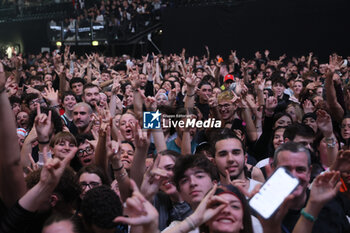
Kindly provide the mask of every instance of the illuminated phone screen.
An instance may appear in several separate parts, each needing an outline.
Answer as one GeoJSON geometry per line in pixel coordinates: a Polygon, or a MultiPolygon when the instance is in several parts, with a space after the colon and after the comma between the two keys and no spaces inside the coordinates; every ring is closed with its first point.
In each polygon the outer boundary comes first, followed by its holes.
{"type": "Polygon", "coordinates": [[[291,175],[284,167],[279,167],[273,174],[264,184],[256,195],[253,196],[249,202],[249,205],[258,213],[264,218],[267,219],[277,210],[287,196],[292,193],[299,183],[299,180],[291,175]]]}

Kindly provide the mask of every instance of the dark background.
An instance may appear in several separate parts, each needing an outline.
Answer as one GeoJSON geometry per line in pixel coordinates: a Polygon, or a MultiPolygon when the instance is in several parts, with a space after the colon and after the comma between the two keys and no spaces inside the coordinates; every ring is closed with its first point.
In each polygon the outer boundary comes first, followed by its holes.
{"type": "MultiPolygon", "coordinates": [[[[212,55],[217,54],[227,56],[231,49],[236,49],[239,57],[253,57],[256,50],[270,49],[272,59],[285,53],[289,56],[307,54],[312,51],[324,61],[330,53],[336,52],[344,56],[350,55],[349,25],[350,21],[350,1],[346,0],[264,0],[248,1],[242,0],[235,6],[222,6],[175,8],[168,8],[163,10],[163,32],[160,46],[163,53],[167,54],[181,51],[183,47],[187,49],[188,55],[201,55],[205,53],[204,45],[208,45],[212,55]]],[[[37,21],[5,23],[0,23],[0,44],[13,43],[20,44],[21,50],[27,53],[39,53],[41,47],[49,47],[48,27],[46,21],[35,20],[37,21]]],[[[125,48],[114,48],[118,50],[125,50],[125,48]]],[[[105,51],[112,48],[104,48],[105,51]]]]}
{"type": "Polygon", "coordinates": [[[230,7],[219,6],[166,9],[163,15],[164,24],[162,43],[162,53],[169,53],[180,52],[183,47],[187,49],[188,54],[201,55],[205,53],[204,45],[208,45],[213,55],[217,53],[227,56],[231,49],[237,49],[238,56],[253,57],[256,50],[270,49],[272,58],[285,53],[289,56],[307,54],[311,51],[322,59],[327,59],[330,53],[337,52],[342,55],[350,55],[349,25],[350,21],[350,1],[344,0],[259,0],[250,2],[242,1],[239,5],[230,7]]]}

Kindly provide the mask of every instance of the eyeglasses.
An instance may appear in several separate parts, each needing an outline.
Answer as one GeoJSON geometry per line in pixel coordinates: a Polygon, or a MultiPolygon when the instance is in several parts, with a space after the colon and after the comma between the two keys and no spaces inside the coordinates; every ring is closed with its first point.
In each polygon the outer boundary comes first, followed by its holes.
{"type": "Polygon", "coordinates": [[[80,185],[82,189],[84,189],[88,187],[90,188],[88,189],[90,189],[100,186],[101,184],[97,182],[85,183],[87,182],[81,182],[80,185]]]}
{"type": "Polygon", "coordinates": [[[79,151],[78,149],[77,156],[79,157],[83,157],[85,152],[86,152],[87,155],[91,155],[94,151],[93,148],[89,147],[88,147],[84,150],[80,149],[79,151]]]}

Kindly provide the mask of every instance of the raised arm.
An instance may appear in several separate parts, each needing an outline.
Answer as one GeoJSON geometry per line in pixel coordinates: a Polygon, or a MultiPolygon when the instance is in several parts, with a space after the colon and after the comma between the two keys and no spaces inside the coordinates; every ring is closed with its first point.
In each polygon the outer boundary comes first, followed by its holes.
{"type": "Polygon", "coordinates": [[[310,197],[305,208],[303,209],[298,221],[294,228],[292,233],[311,233],[314,225],[314,223],[324,205],[330,200],[335,197],[340,187],[341,183],[339,180],[340,177],[339,172],[332,171],[330,172],[326,172],[316,177],[313,183],[311,188],[310,197]]]}
{"type": "Polygon", "coordinates": [[[0,149],[0,192],[1,198],[7,207],[12,206],[17,200],[23,196],[26,190],[23,174],[20,161],[20,149],[18,143],[18,139],[16,133],[16,126],[14,116],[7,96],[5,87],[6,79],[4,69],[2,64],[0,61],[0,131],[0,149]]]}
{"type": "Polygon", "coordinates": [[[334,72],[339,69],[340,69],[341,62],[339,60],[338,56],[330,56],[329,60],[328,71],[326,75],[325,86],[327,98],[327,102],[330,107],[332,117],[338,122],[341,122],[344,115],[344,111],[341,106],[338,102],[337,100],[336,93],[333,82],[333,78],[338,76],[336,75],[339,75],[334,72]]]}
{"type": "Polygon", "coordinates": [[[139,187],[141,186],[143,178],[144,172],[145,174],[146,168],[145,163],[150,143],[150,131],[146,132],[142,130],[138,123],[137,123],[132,126],[133,130],[134,137],[135,153],[133,161],[130,170],[130,178],[134,180],[138,186],[139,187]]]}

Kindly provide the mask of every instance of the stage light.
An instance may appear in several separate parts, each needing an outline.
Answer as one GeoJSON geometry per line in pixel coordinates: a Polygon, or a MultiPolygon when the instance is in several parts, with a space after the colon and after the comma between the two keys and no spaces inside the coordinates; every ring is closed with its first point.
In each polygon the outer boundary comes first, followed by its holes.
{"type": "Polygon", "coordinates": [[[98,46],[99,44],[99,42],[97,41],[92,41],[92,46],[98,46]]]}
{"type": "Polygon", "coordinates": [[[62,42],[61,41],[57,41],[56,44],[57,48],[58,47],[62,46],[62,42]]]}

